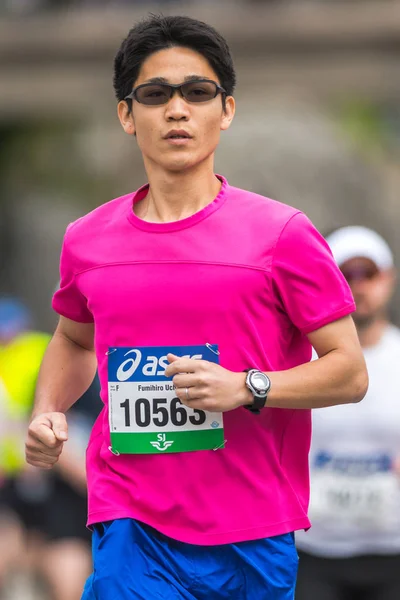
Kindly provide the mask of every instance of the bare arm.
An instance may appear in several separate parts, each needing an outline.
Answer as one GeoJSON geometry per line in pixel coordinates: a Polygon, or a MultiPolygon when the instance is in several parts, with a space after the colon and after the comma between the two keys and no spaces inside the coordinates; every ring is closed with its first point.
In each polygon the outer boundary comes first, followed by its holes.
{"type": "Polygon", "coordinates": [[[368,383],[368,376],[364,359],[352,318],[348,316],[325,326],[316,331],[309,334],[308,338],[318,355],[319,359],[286,371],[268,373],[272,384],[268,402],[269,406],[284,408],[318,408],[361,401],[367,391],[368,383]]]}
{"type": "Polygon", "coordinates": [[[43,468],[50,468],[56,463],[62,450],[63,444],[68,437],[65,413],[83,394],[88,388],[93,380],[96,369],[96,358],[94,350],[94,324],[83,324],[61,317],[59,324],[43,358],[37,384],[34,408],[26,442],[26,457],[29,464],[43,468]]]}
{"type": "Polygon", "coordinates": [[[52,339],[49,344],[43,359],[38,379],[36,390],[33,417],[48,412],[60,412],[65,413],[83,394],[89,387],[95,375],[96,367],[96,359],[94,351],[94,325],[75,322],[64,317],[60,317],[59,323],[52,339]]]}
{"type": "MultiPolygon", "coordinates": [[[[308,338],[318,354],[319,359],[285,371],[267,372],[272,384],[267,403],[269,407],[293,409],[310,409],[361,401],[368,388],[368,376],[364,359],[352,318],[344,317],[309,334],[308,338]]],[[[245,386],[245,374],[235,373],[215,364],[205,361],[179,358],[168,354],[169,364],[165,375],[173,377],[177,395],[183,403],[193,408],[218,412],[230,410],[252,402],[252,396],[245,386]],[[188,388],[189,398],[186,392],[188,388]]]]}

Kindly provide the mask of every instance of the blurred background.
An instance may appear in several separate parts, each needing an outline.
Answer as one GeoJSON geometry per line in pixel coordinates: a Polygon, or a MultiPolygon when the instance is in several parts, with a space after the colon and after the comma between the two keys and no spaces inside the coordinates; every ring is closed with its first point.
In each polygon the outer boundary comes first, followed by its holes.
{"type": "MultiPolygon", "coordinates": [[[[22,302],[30,325],[18,322],[17,332],[33,329],[45,336],[53,331],[56,321],[49,302],[58,280],[58,263],[62,237],[68,223],[114,197],[133,191],[146,180],[136,142],[123,134],[117,118],[112,85],[113,56],[131,25],[149,12],[181,13],[209,22],[226,37],[232,49],[237,70],[237,114],[233,127],[224,134],[217,156],[216,170],[226,176],[231,184],[269,196],[304,210],[323,233],[342,225],[367,225],[386,237],[400,263],[400,204],[398,196],[400,177],[400,0],[192,0],[187,2],[134,0],[0,0],[0,295],[14,306],[17,299],[22,302]]],[[[0,566],[1,599],[30,600],[37,597],[56,600],[80,598],[55,591],[58,584],[43,586],[43,569],[29,579],[13,578],[0,566]]],[[[86,435],[98,407],[93,399],[89,411],[82,411],[77,419],[77,441],[86,435]],[[88,418],[82,426],[82,413],[88,418]]],[[[399,290],[391,307],[394,322],[400,325],[399,290]]],[[[32,398],[30,387],[23,407],[14,419],[17,423],[32,398]]],[[[41,357],[41,342],[36,339],[32,353],[41,357]]],[[[18,543],[18,531],[14,528],[11,539],[18,543]]],[[[73,489],[79,476],[68,480],[73,489]]]]}

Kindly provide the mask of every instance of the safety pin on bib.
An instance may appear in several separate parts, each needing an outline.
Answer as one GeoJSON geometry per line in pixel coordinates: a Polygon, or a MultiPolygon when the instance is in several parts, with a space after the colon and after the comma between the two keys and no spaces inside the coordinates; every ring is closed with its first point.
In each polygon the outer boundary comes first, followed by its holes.
{"type": "Polygon", "coordinates": [[[220,355],[220,352],[219,351],[214,349],[210,343],[206,343],[205,346],[212,352],[218,356],[220,355]]]}
{"type": "Polygon", "coordinates": [[[120,453],[117,451],[113,450],[112,446],[109,446],[108,449],[112,454],[116,456],[120,456],[120,453]]]}
{"type": "Polygon", "coordinates": [[[223,448],[227,441],[226,438],[219,447],[218,445],[217,447],[212,450],[215,451],[219,449],[223,448]]]}
{"type": "Polygon", "coordinates": [[[106,356],[111,354],[115,352],[116,351],[118,350],[115,347],[114,349],[110,349],[106,352],[105,353],[106,356]]]}

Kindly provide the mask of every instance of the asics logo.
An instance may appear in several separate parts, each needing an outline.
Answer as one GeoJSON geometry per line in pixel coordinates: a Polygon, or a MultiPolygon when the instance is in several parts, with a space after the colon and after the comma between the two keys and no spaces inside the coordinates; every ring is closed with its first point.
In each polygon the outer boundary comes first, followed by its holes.
{"type": "MultiPolygon", "coordinates": [[[[132,349],[125,353],[124,357],[128,357],[120,365],[117,370],[116,375],[117,379],[122,382],[127,381],[140,368],[141,372],[145,377],[164,376],[165,374],[165,370],[169,364],[166,355],[160,357],[150,356],[143,357],[142,352],[138,349],[132,349]]],[[[190,358],[200,360],[204,357],[200,353],[192,356],[188,355],[183,356],[183,358],[190,358]]]]}

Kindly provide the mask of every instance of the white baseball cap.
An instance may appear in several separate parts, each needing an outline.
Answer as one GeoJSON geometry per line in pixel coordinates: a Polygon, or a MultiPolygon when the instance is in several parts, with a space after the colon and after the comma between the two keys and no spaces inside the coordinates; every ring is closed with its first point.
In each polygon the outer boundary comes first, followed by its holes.
{"type": "Polygon", "coordinates": [[[362,226],[348,226],[339,229],[328,236],[326,240],[338,265],[340,266],[350,259],[357,258],[366,258],[372,261],[376,265],[379,270],[388,270],[394,266],[394,260],[392,252],[388,244],[379,234],[372,230],[362,226]]]}

